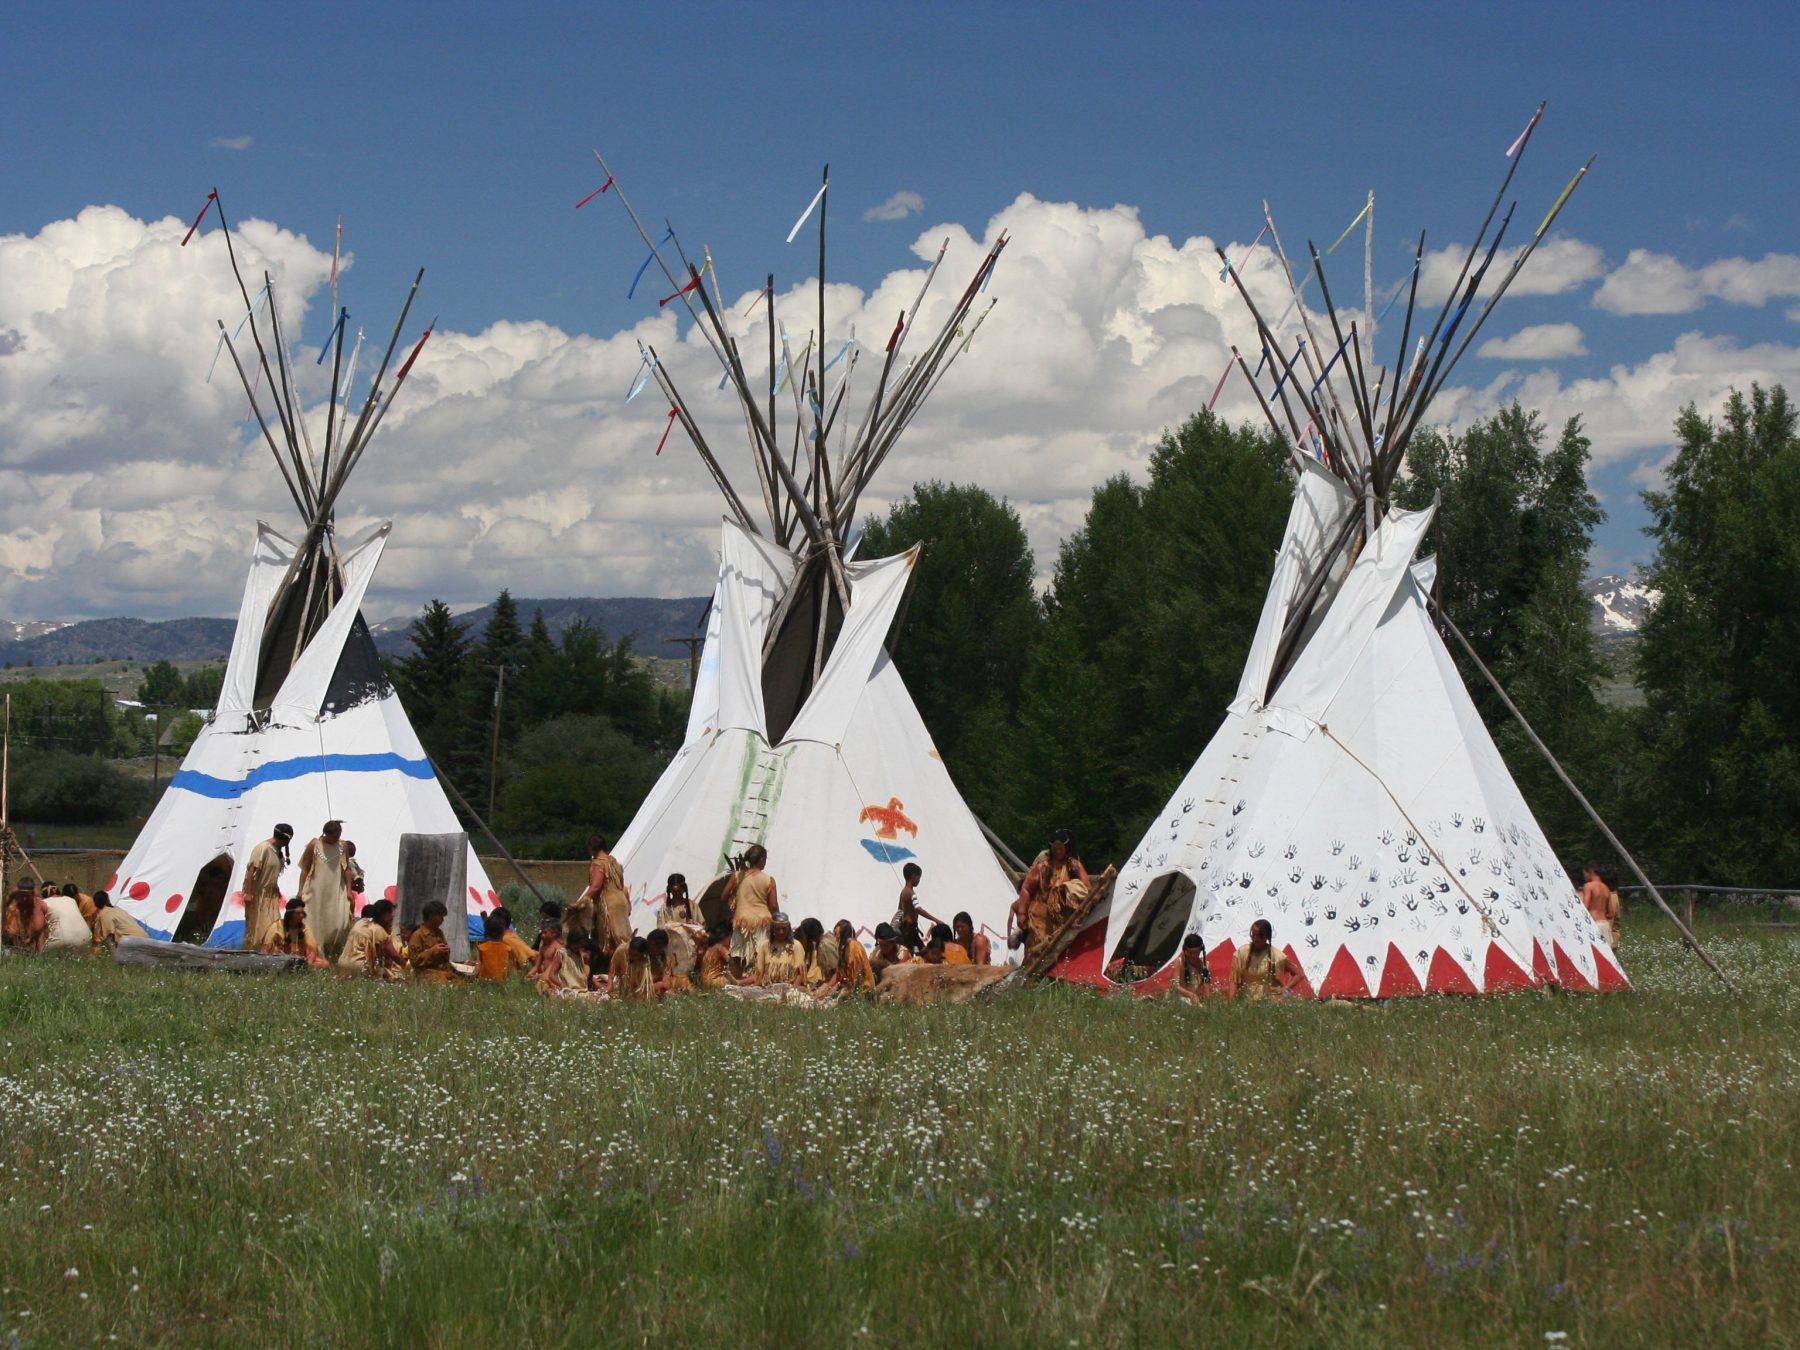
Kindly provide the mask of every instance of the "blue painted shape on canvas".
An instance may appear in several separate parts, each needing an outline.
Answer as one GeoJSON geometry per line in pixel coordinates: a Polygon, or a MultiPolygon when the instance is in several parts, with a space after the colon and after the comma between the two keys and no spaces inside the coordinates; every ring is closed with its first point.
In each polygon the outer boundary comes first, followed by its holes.
{"type": "Polygon", "coordinates": [[[859,841],[874,859],[882,863],[891,864],[915,857],[915,851],[901,844],[868,838],[864,838],[859,841]]]}

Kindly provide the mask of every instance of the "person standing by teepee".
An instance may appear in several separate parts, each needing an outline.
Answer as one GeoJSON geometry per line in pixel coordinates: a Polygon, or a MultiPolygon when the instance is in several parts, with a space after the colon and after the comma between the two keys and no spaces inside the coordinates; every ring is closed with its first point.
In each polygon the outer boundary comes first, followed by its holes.
{"type": "Polygon", "coordinates": [[[1619,942],[1619,929],[1620,897],[1596,864],[1589,863],[1584,866],[1584,880],[1580,890],[1581,898],[1600,933],[1612,949],[1616,950],[1619,942]]]}
{"type": "Polygon", "coordinates": [[[741,977],[755,967],[759,945],[768,934],[779,907],[778,888],[774,878],[766,872],[767,851],[760,843],[749,847],[743,856],[743,870],[734,873],[725,886],[724,899],[731,913],[732,933],[730,954],[734,975],[741,977]]]}
{"type": "Polygon", "coordinates": [[[1019,927],[1025,933],[1025,961],[1030,962],[1065,920],[1078,910],[1089,894],[1090,878],[1076,851],[1072,832],[1066,828],[1053,831],[1045,850],[1038,855],[1023,881],[1013,913],[1019,927]]]}
{"type": "Polygon", "coordinates": [[[631,941],[630,901],[621,866],[609,852],[602,836],[593,833],[586,841],[591,860],[587,888],[567,907],[567,926],[571,940],[583,929],[599,936],[602,959],[609,959],[613,952],[631,941]]]}
{"type": "Polygon", "coordinates": [[[280,875],[290,861],[288,852],[293,833],[292,825],[280,823],[274,827],[271,837],[254,846],[247,864],[242,889],[245,913],[243,945],[247,950],[260,950],[283,918],[280,875]]]}
{"type": "Polygon", "coordinates": [[[350,894],[351,864],[342,836],[342,821],[328,820],[322,828],[321,834],[306,845],[300,859],[299,896],[305,903],[315,946],[329,959],[335,960],[345,943],[352,921],[350,894]]]}

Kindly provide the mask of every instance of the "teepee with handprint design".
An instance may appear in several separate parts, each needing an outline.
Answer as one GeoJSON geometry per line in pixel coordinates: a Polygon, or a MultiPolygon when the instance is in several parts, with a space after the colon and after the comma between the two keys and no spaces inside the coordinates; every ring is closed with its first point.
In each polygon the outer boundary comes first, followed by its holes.
{"type": "Polygon", "coordinates": [[[1220,980],[1257,919],[1266,919],[1300,975],[1295,989],[1320,996],[1382,997],[1427,992],[1489,992],[1551,984],[1586,990],[1624,989],[1627,982],[1498,753],[1428,612],[1435,562],[1417,559],[1436,507],[1410,513],[1391,504],[1391,488],[1425,409],[1587,170],[1577,172],[1489,295],[1481,290],[1514,212],[1494,220],[1543,107],[1508,152],[1512,166],[1433,324],[1408,352],[1425,247],[1420,237],[1394,370],[1378,367],[1367,269],[1361,316],[1346,326],[1333,305],[1320,251],[1311,248],[1312,275],[1297,285],[1271,217],[1265,223],[1292,299],[1271,325],[1229,259],[1224,262],[1256,324],[1263,352],[1254,372],[1234,348],[1232,357],[1289,453],[1295,483],[1292,507],[1239,689],[1220,727],[1121,870],[1109,900],[1063,953],[1053,973],[1073,981],[1165,986],[1185,935],[1199,933],[1220,980]],[[1310,309],[1303,291],[1316,277],[1321,313],[1310,309]]]}

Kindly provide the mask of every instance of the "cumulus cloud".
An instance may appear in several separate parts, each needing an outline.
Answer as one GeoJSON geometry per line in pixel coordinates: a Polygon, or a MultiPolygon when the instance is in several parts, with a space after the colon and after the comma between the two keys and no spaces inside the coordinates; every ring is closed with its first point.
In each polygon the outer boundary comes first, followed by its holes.
{"type": "Polygon", "coordinates": [[[1619,315],[1680,314],[1698,309],[1709,299],[1719,299],[1733,304],[1760,307],[1772,300],[1800,297],[1800,255],[1770,253],[1759,259],[1727,258],[1693,269],[1670,255],[1635,248],[1622,266],[1610,273],[1594,295],[1595,306],[1619,315]]]}
{"type": "MultiPolygon", "coordinates": [[[[0,602],[0,613],[29,617],[233,613],[257,518],[292,527],[295,514],[225,359],[207,384],[219,319],[242,313],[216,229],[179,248],[185,220],[138,221],[114,207],[92,207],[33,234],[0,237],[0,602]]],[[[703,339],[676,307],[650,309],[634,326],[605,335],[570,334],[544,322],[502,322],[475,333],[439,329],[358,469],[338,515],[345,531],[388,517],[397,523],[368,605],[376,617],[409,612],[430,596],[468,605],[509,586],[518,594],[701,594],[709,587],[722,500],[678,428],[657,457],[667,409],[651,392],[624,404],[646,342],[669,367],[742,496],[758,499],[741,416],[703,339]]],[[[910,261],[867,290],[837,282],[826,290],[833,351],[853,326],[862,338],[846,406],[861,416],[896,312],[910,307],[941,244],[949,241],[943,268],[913,331],[933,333],[999,233],[1012,236],[988,295],[997,305],[896,448],[860,509],[872,513],[928,477],[972,481],[1012,499],[1046,568],[1061,537],[1081,524],[1093,487],[1115,472],[1143,473],[1156,438],[1208,402],[1233,345],[1254,353],[1258,341],[1233,286],[1220,280],[1214,239],[1149,235],[1131,206],[1091,209],[1021,195],[978,230],[947,222],[916,233],[910,261]]],[[[1553,418],[1583,414],[1603,462],[1666,445],[1676,409],[1691,399],[1711,411],[1729,386],[1758,378],[1800,388],[1800,352],[1780,345],[1745,348],[1695,332],[1667,352],[1588,381],[1506,370],[1483,385],[1447,389],[1433,420],[1465,421],[1518,396],[1553,418]]],[[[289,334],[322,341],[329,250],[265,221],[242,224],[240,256],[253,271],[271,270],[289,334]]],[[[817,318],[816,282],[777,293],[774,310],[799,351],[817,318]]],[[[1266,316],[1287,307],[1278,261],[1264,248],[1244,268],[1244,281],[1266,316]]],[[[766,334],[746,292],[725,305],[755,382],[766,334]]],[[[1569,286],[1599,250],[1568,240],[1547,289],[1569,286]]],[[[1232,421],[1259,416],[1241,378],[1226,380],[1217,410],[1232,421]]],[[[302,361],[298,372],[318,439],[326,373],[302,361]]],[[[1250,240],[1219,241],[1240,259],[1250,240]]],[[[375,315],[397,297],[369,297],[375,315]]],[[[1282,327],[1290,351],[1297,319],[1282,327]]]]}
{"type": "MultiPolygon", "coordinates": [[[[1538,247],[1509,288],[1508,296],[1559,295],[1601,277],[1605,269],[1604,252],[1591,243],[1568,237],[1550,237],[1538,247]]],[[[1426,252],[1421,266],[1419,292],[1421,302],[1440,305],[1454,285],[1470,249],[1465,242],[1426,252]]],[[[1484,281],[1484,295],[1510,269],[1522,250],[1522,246],[1498,249],[1484,281]]],[[[1475,257],[1470,269],[1480,265],[1486,248],[1475,257]]]]}
{"type": "Polygon", "coordinates": [[[1515,360],[1551,360],[1588,354],[1581,328],[1571,322],[1528,326],[1509,336],[1490,338],[1477,349],[1477,356],[1515,360]]]}
{"type": "Polygon", "coordinates": [[[919,213],[924,209],[924,199],[919,193],[909,190],[899,190],[884,201],[868,209],[863,216],[864,222],[897,221],[919,213]]]}
{"type": "Polygon", "coordinates": [[[209,141],[209,148],[219,149],[236,152],[251,149],[255,143],[253,136],[246,134],[228,137],[217,137],[209,141]]]}
{"type": "Polygon", "coordinates": [[[1566,380],[1549,366],[1524,374],[1509,371],[1482,388],[1448,388],[1432,408],[1433,419],[1459,425],[1490,414],[1517,398],[1526,407],[1541,409],[1552,425],[1579,415],[1592,442],[1595,468],[1668,447],[1673,438],[1673,425],[1681,409],[1692,402],[1704,417],[1719,414],[1731,389],[1747,390],[1752,383],[1800,388],[1800,348],[1778,343],[1742,345],[1730,337],[1690,332],[1678,336],[1672,347],[1636,363],[1615,364],[1604,375],[1566,380]]]}

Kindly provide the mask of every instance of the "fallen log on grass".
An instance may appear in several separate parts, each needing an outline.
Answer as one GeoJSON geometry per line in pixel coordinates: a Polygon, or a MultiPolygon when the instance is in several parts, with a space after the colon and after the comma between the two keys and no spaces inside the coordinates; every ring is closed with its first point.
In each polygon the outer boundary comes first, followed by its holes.
{"type": "Polygon", "coordinates": [[[1014,967],[963,965],[936,965],[920,962],[909,962],[889,966],[883,972],[876,989],[876,999],[878,1003],[919,1005],[965,1002],[1014,974],[1014,967]]]}
{"type": "Polygon", "coordinates": [[[122,966],[144,969],[166,969],[201,970],[264,974],[304,971],[307,967],[305,960],[297,956],[266,955],[238,949],[204,948],[188,944],[133,937],[121,939],[114,952],[114,962],[122,966]]]}

